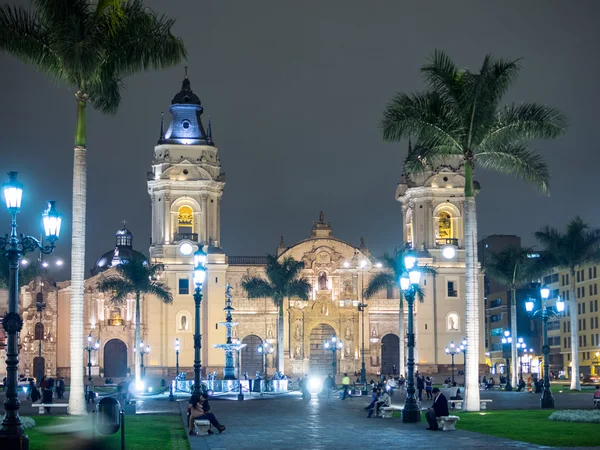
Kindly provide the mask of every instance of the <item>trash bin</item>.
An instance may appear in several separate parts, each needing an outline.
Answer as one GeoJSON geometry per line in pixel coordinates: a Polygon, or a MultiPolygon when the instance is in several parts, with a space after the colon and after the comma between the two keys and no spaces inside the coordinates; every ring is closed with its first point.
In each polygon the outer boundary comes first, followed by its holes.
{"type": "Polygon", "coordinates": [[[97,429],[101,434],[108,435],[116,433],[120,427],[120,405],[118,401],[111,397],[105,397],[98,403],[97,414],[97,423],[96,425],[97,429]]]}

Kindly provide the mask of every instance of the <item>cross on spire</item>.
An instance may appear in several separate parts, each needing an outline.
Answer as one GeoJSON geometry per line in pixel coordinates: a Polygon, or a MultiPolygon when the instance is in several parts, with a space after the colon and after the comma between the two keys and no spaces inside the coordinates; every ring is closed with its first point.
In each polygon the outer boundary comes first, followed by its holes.
{"type": "Polygon", "coordinates": [[[126,228],[127,222],[128,221],[124,220],[122,221],[123,227],[124,228],[126,228]]]}
{"type": "Polygon", "coordinates": [[[188,76],[188,66],[186,66],[188,65],[184,66],[185,73],[185,77],[187,80],[188,76]]]}

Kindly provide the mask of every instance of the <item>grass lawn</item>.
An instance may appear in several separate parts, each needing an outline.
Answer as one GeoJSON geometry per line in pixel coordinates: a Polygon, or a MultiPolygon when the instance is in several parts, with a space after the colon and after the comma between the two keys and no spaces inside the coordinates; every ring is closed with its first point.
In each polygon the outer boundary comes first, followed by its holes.
{"type": "MultiPolygon", "coordinates": [[[[173,450],[189,450],[189,444],[180,415],[148,415],[125,416],[126,431],[125,436],[125,446],[127,450],[144,450],[148,449],[173,450]]],[[[61,424],[74,419],[68,416],[33,416],[37,426],[26,430],[30,440],[30,450],[45,450],[71,448],[66,444],[72,442],[73,436],[50,435],[41,433],[38,427],[61,424]]],[[[102,448],[111,449],[120,449],[120,431],[115,434],[107,437],[97,434],[98,438],[103,440],[102,448]]]]}
{"type": "Polygon", "coordinates": [[[569,447],[584,446],[593,447],[598,445],[598,424],[574,423],[551,421],[547,419],[554,410],[508,410],[506,411],[489,411],[477,413],[454,413],[461,417],[456,426],[457,429],[476,432],[542,445],[560,447],[569,447]]]}

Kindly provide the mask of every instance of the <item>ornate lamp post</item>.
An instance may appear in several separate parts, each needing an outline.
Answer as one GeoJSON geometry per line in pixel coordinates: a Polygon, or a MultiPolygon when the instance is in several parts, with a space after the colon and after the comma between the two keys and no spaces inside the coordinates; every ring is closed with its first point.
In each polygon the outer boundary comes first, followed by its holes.
{"type": "Polygon", "coordinates": [[[176,338],[175,341],[175,345],[174,345],[176,356],[176,374],[174,382],[174,389],[173,386],[173,382],[171,385],[169,396],[169,401],[175,401],[174,391],[177,391],[177,383],[179,376],[179,357],[180,343],[178,338],[176,338]]]}
{"type": "Polygon", "coordinates": [[[507,377],[505,388],[506,391],[512,391],[512,386],[510,380],[511,376],[510,369],[510,352],[512,341],[511,334],[509,330],[505,330],[502,338],[503,350],[503,355],[506,361],[506,379],[507,377]]]}
{"type": "Polygon", "coordinates": [[[362,313],[362,350],[361,352],[362,356],[360,381],[365,387],[367,382],[366,376],[365,355],[365,309],[369,306],[364,303],[364,270],[367,264],[365,260],[360,261],[361,273],[361,284],[362,288],[361,297],[361,301],[358,305],[358,311],[362,313]]]}
{"type": "Polygon", "coordinates": [[[140,347],[139,351],[141,359],[140,369],[141,379],[143,380],[145,377],[145,373],[144,356],[150,352],[150,346],[148,345],[144,345],[143,341],[140,342],[140,347]]]}
{"type": "Polygon", "coordinates": [[[462,341],[460,346],[459,347],[459,348],[463,354],[463,374],[465,381],[464,385],[466,388],[466,358],[467,346],[468,342],[466,338],[466,336],[462,341]]]}
{"type": "Polygon", "coordinates": [[[88,403],[94,401],[93,387],[91,370],[92,366],[91,359],[91,353],[94,351],[98,351],[100,344],[99,339],[93,344],[93,338],[90,331],[90,333],[87,338],[87,344],[86,349],[88,353],[88,365],[87,363],[88,371],[88,392],[87,399],[88,403]]]}
{"type": "Polygon", "coordinates": [[[49,245],[44,246],[36,239],[30,236],[17,235],[17,224],[16,217],[20,210],[23,190],[21,185],[17,180],[17,172],[9,172],[9,183],[4,185],[3,191],[8,211],[11,216],[11,234],[0,238],[0,248],[9,261],[9,268],[8,311],[2,322],[3,327],[7,334],[6,359],[7,370],[6,397],[4,404],[6,413],[0,429],[0,448],[28,450],[29,446],[29,440],[23,429],[18,413],[20,405],[17,392],[18,388],[17,374],[19,361],[18,356],[19,351],[17,334],[22,330],[23,321],[18,312],[18,274],[20,261],[23,255],[39,249],[43,254],[49,254],[53,251],[60,232],[61,218],[55,208],[55,202],[49,200],[48,208],[43,215],[45,234],[49,245]]]}
{"type": "Polygon", "coordinates": [[[332,338],[324,343],[324,349],[332,351],[333,357],[332,368],[333,366],[333,378],[335,383],[337,372],[337,359],[336,352],[342,349],[344,345],[342,340],[338,340],[335,334],[332,338]]]}
{"type": "Polygon", "coordinates": [[[564,310],[564,303],[560,297],[558,299],[556,303],[556,312],[552,309],[548,309],[546,306],[546,302],[550,295],[550,289],[544,286],[540,290],[542,302],[541,309],[534,312],[535,300],[530,297],[526,303],[526,310],[534,316],[538,315],[541,316],[543,332],[543,345],[542,350],[544,357],[544,387],[541,399],[541,408],[554,408],[554,399],[550,389],[549,368],[549,356],[550,348],[548,344],[547,329],[547,323],[550,317],[559,316],[564,310]]]}
{"type": "Polygon", "coordinates": [[[456,354],[461,353],[462,349],[461,348],[456,346],[452,340],[449,345],[445,349],[445,353],[451,355],[451,359],[452,363],[451,362],[452,371],[451,384],[454,385],[455,380],[454,373],[454,369],[455,367],[454,362],[454,358],[456,354]]]}
{"type": "Polygon", "coordinates": [[[519,366],[520,372],[519,379],[520,377],[519,384],[523,377],[523,367],[522,360],[524,351],[525,352],[527,352],[527,344],[525,343],[523,338],[519,337],[516,344],[519,360],[519,366]]]}
{"type": "Polygon", "coordinates": [[[194,254],[194,263],[195,261],[194,275],[195,291],[194,291],[195,315],[194,349],[194,395],[201,395],[200,382],[201,362],[200,357],[201,345],[200,322],[200,307],[202,299],[202,288],[206,275],[206,270],[205,266],[207,254],[203,251],[200,245],[198,249],[194,254]]]}
{"type": "MultiPolygon", "coordinates": [[[[39,315],[39,322],[43,325],[43,312],[46,307],[46,303],[44,302],[44,298],[42,290],[43,289],[40,285],[40,291],[36,297],[36,308],[39,315]]],[[[37,379],[37,383],[39,387],[39,385],[43,376],[42,357],[42,341],[44,336],[39,336],[38,357],[38,366],[36,375],[37,379]]]]}
{"type": "Polygon", "coordinates": [[[258,346],[257,350],[262,356],[263,362],[263,368],[265,379],[267,376],[267,355],[269,354],[273,354],[274,352],[274,347],[270,343],[266,342],[263,344],[258,346]]]}
{"type": "Polygon", "coordinates": [[[413,324],[413,309],[415,297],[418,289],[421,276],[421,272],[418,270],[416,257],[412,252],[408,252],[404,258],[404,263],[405,267],[408,272],[403,274],[400,279],[400,286],[407,301],[408,309],[408,328],[407,337],[408,341],[407,376],[407,396],[402,415],[402,421],[405,423],[412,423],[419,422],[421,418],[420,410],[415,395],[414,372],[414,346],[415,344],[413,324]]]}

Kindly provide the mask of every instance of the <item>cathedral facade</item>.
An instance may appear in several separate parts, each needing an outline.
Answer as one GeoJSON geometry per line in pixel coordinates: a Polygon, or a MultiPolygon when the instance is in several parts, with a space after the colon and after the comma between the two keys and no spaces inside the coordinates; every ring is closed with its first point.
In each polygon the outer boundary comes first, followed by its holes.
{"type": "MultiPolygon", "coordinates": [[[[224,352],[213,345],[226,342],[225,329],[217,324],[225,319],[225,287],[231,285],[235,321],[234,336],[247,346],[238,355],[239,369],[252,375],[265,369],[270,373],[276,370],[275,352],[264,357],[257,349],[263,343],[277,344],[277,310],[270,299],[249,299],[240,284],[244,276],[264,276],[266,260],[263,256],[228,256],[221,244],[221,202],[226,180],[220,164],[219,151],[213,141],[210,120],[205,129],[202,119],[203,107],[186,76],[170,107],[171,119],[168,129],[161,128],[160,138],[154,149],[147,185],[152,207],[150,261],[165,266],[160,278],[170,286],[174,301],[168,305],[145,295],[141,301],[141,337],[151,350],[145,357],[146,377],[172,378],[176,371],[175,339],[180,343],[179,368],[191,375],[194,355],[193,253],[201,245],[207,253],[207,276],[204,284],[200,318],[202,341],[201,359],[204,373],[216,371],[222,375],[225,359],[224,352]]],[[[399,372],[400,346],[405,347],[405,337],[399,335],[399,293],[397,287],[380,292],[373,298],[364,299],[362,293],[373,276],[386,268],[370,253],[363,239],[356,246],[335,237],[332,226],[321,213],[304,240],[287,246],[281,236],[277,257],[291,257],[304,263],[303,275],[312,285],[309,301],[292,298],[286,301],[284,327],[284,370],[290,377],[308,373],[329,374],[335,356],[339,373],[360,371],[363,345],[366,369],[369,374],[399,372]],[[336,354],[325,348],[323,343],[334,335],[345,344],[336,354]],[[358,308],[360,302],[369,304],[362,313],[358,308]]],[[[464,177],[461,164],[439,166],[417,178],[403,176],[395,194],[403,209],[403,234],[418,253],[419,264],[434,267],[438,273],[422,277],[425,300],[415,304],[416,366],[423,373],[449,373],[450,358],[443,349],[452,341],[459,344],[465,336],[465,270],[463,228],[464,177]]],[[[90,360],[93,376],[117,378],[133,374],[134,355],[135,301],[133,296],[123,303],[114,303],[109,293],[98,292],[97,283],[123,261],[135,256],[132,233],[124,226],[116,235],[115,247],[99,258],[85,284],[85,334],[100,342],[99,350],[92,351],[90,360]]],[[[70,373],[69,341],[70,283],[37,280],[21,289],[21,308],[25,323],[21,337],[20,373],[35,376],[35,366],[42,364],[44,373],[68,377],[70,373]],[[36,308],[36,297],[41,289],[47,306],[40,318],[36,308]],[[42,339],[42,358],[37,354],[42,339]]],[[[482,322],[479,355],[483,364],[483,326],[482,322]]],[[[83,366],[89,364],[86,351],[83,366]]]]}

